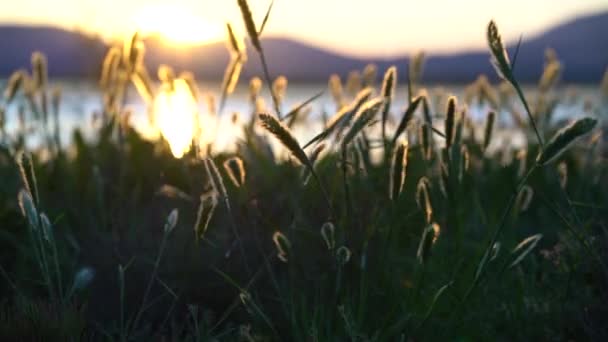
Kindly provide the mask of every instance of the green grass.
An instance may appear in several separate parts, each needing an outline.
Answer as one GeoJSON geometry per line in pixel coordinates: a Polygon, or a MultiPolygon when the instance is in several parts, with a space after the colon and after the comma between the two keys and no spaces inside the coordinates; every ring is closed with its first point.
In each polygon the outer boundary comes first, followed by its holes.
{"type": "MultiPolygon", "coordinates": [[[[90,141],[75,130],[71,146],[60,148],[53,130],[55,108],[39,106],[48,89],[44,83],[34,91],[9,96],[4,103],[9,114],[26,104],[28,125],[48,139],[44,150],[30,151],[32,170],[26,159],[21,174],[15,160],[29,132],[11,136],[3,133],[0,151],[0,262],[1,267],[0,340],[92,340],[143,341],[166,339],[193,341],[215,340],[368,341],[602,340],[608,337],[606,284],[608,195],[602,142],[598,142],[588,121],[551,139],[561,127],[549,123],[550,112],[528,112],[526,168],[509,145],[486,153],[487,135],[481,125],[473,136],[470,125],[459,113],[450,113],[448,127],[454,127],[449,149],[443,149],[443,119],[416,107],[421,100],[412,100],[408,131],[407,164],[402,192],[391,188],[392,149],[398,141],[387,128],[386,139],[370,138],[382,123],[379,109],[389,108],[393,94],[352,105],[332,130],[318,136],[327,146],[317,159],[304,149],[272,115],[263,119],[269,135],[258,122],[244,124],[245,139],[237,153],[218,152],[212,156],[220,175],[193,150],[180,159],[173,158],[166,140],[148,141],[121,119],[123,93],[130,80],[117,78],[100,94],[116,99],[105,103],[101,124],[90,141]],[[204,235],[194,232],[201,196],[216,196],[216,207],[204,235]],[[17,199],[27,180],[31,191],[23,190],[37,213],[47,214],[53,238],[45,239],[43,221],[30,210],[23,215],[17,199]],[[237,186],[221,166],[235,155],[243,161],[245,182],[237,186]],[[268,140],[279,138],[293,158],[275,158],[267,153],[268,140]],[[569,145],[553,164],[536,163],[538,153],[552,154],[569,145]],[[430,207],[417,198],[421,178],[426,177],[430,207]],[[534,190],[531,202],[525,209],[518,193],[526,186],[534,190]],[[414,133],[422,125],[431,138],[425,147],[414,133]],[[557,162],[566,164],[567,180],[561,188],[564,167],[557,162]],[[379,152],[380,160],[372,162],[373,152],[379,152]],[[311,171],[314,179],[304,182],[311,171]]],[[[507,61],[498,58],[502,72],[517,91],[517,97],[496,105],[496,115],[526,102],[507,61]]],[[[128,47],[131,62],[139,60],[137,36],[128,47]]],[[[144,80],[142,64],[120,65],[144,80]]],[[[444,113],[438,100],[426,98],[436,113],[444,113]]],[[[418,73],[409,88],[420,88],[418,73]]],[[[552,97],[551,85],[541,96],[552,97]]],[[[481,101],[491,86],[485,83],[481,101]]]]}

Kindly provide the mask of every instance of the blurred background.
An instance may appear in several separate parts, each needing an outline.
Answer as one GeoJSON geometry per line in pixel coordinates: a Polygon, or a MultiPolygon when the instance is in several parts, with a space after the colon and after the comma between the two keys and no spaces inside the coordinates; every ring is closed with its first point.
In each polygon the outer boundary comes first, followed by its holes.
{"type": "MultiPolygon", "coordinates": [[[[421,80],[433,93],[463,96],[467,85],[475,82],[480,75],[486,75],[494,85],[499,81],[491,65],[485,37],[487,22],[495,19],[512,58],[516,59],[515,76],[523,85],[537,85],[549,58],[559,61],[559,87],[572,97],[577,110],[599,98],[598,87],[608,63],[608,45],[602,33],[608,32],[608,2],[600,0],[479,1],[475,0],[451,1],[447,0],[413,1],[382,0],[288,1],[278,0],[272,4],[272,14],[263,34],[263,44],[272,79],[284,74],[289,79],[289,90],[282,101],[287,110],[326,89],[329,76],[336,73],[347,85],[356,84],[366,66],[373,63],[379,79],[392,64],[398,67],[396,108],[401,108],[406,102],[405,78],[411,57],[424,52],[424,70],[421,80]]],[[[193,73],[205,98],[214,100],[221,98],[222,80],[231,60],[226,23],[231,23],[239,39],[244,39],[249,58],[244,60],[240,80],[226,104],[227,114],[238,113],[247,118],[251,112],[248,87],[251,77],[263,75],[261,63],[249,42],[236,1],[185,0],[179,1],[112,0],[102,1],[56,0],[52,1],[27,0],[3,3],[0,14],[0,87],[15,70],[30,68],[31,53],[39,50],[47,57],[50,82],[62,90],[61,140],[69,140],[73,128],[80,127],[87,133],[88,124],[103,108],[98,83],[104,57],[111,46],[122,46],[136,31],[145,43],[145,65],[155,82],[158,66],[170,65],[176,73],[188,71],[193,73]]],[[[129,93],[125,104],[134,111],[130,121],[145,134],[155,130],[149,127],[146,114],[147,105],[134,91],[129,93]]],[[[255,23],[260,27],[271,0],[250,1],[255,23]]],[[[312,106],[312,113],[331,112],[334,104],[327,90],[312,106]]],[[[7,130],[18,128],[17,115],[6,115],[7,130]]],[[[559,105],[555,118],[559,119],[571,112],[573,107],[559,105]]],[[[470,108],[472,118],[485,117],[488,108],[470,108]]],[[[221,131],[227,131],[234,116],[224,115],[220,126],[221,131]]],[[[296,132],[301,139],[311,137],[313,127],[296,132]]],[[[201,112],[217,104],[201,101],[197,104],[201,112]]],[[[267,92],[261,97],[268,106],[272,101],[267,92]]]]}
{"type": "MultiPolygon", "coordinates": [[[[330,73],[346,74],[350,70],[361,68],[369,62],[377,63],[381,70],[392,64],[405,64],[411,54],[424,50],[428,58],[424,79],[428,82],[471,82],[481,73],[493,75],[485,47],[485,27],[490,19],[496,20],[504,39],[511,48],[523,37],[517,68],[520,81],[536,82],[542,72],[543,52],[547,47],[555,49],[563,65],[562,80],[566,82],[599,82],[608,61],[608,47],[601,33],[608,32],[608,2],[601,0],[480,1],[476,0],[451,1],[447,0],[414,1],[389,0],[279,1],[274,4],[272,17],[265,31],[265,48],[274,74],[286,74],[293,81],[325,82],[330,73]]],[[[201,78],[221,79],[229,57],[224,45],[226,36],[225,23],[230,21],[241,36],[245,36],[238,7],[235,1],[187,0],[176,1],[116,0],[98,1],[82,0],[26,0],[2,3],[0,14],[0,76],[6,76],[18,68],[28,66],[31,52],[39,50],[48,56],[50,77],[89,77],[97,75],[107,46],[138,31],[148,38],[146,62],[153,71],[160,62],[191,71],[201,78]]],[[[259,26],[269,5],[269,0],[250,1],[252,10],[259,26]]],[[[244,77],[261,73],[256,58],[251,58],[244,68],[244,77]]]]}

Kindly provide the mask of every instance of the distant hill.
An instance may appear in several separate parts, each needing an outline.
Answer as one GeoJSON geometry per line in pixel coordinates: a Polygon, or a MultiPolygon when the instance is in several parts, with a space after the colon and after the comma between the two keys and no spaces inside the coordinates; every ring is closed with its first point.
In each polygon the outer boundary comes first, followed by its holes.
{"type": "MultiPolygon", "coordinates": [[[[567,82],[599,82],[608,63],[608,47],[606,35],[608,31],[608,12],[579,18],[553,28],[535,37],[524,37],[516,63],[516,74],[522,82],[536,82],[541,75],[545,48],[551,47],[556,50],[559,58],[564,64],[563,80],[567,82]]],[[[6,76],[19,67],[28,67],[31,52],[38,50],[47,53],[51,77],[96,77],[107,46],[101,40],[78,33],[50,27],[0,26],[0,75],[6,76]]],[[[408,62],[408,57],[389,59],[360,59],[342,55],[288,39],[278,38],[265,38],[263,43],[272,75],[285,74],[292,80],[313,81],[325,81],[331,73],[346,75],[350,70],[363,68],[368,62],[375,62],[382,71],[391,65],[405,66],[408,62]]],[[[202,79],[220,79],[228,60],[228,54],[224,43],[219,43],[176,49],[157,39],[147,39],[146,44],[146,60],[149,67],[154,70],[161,63],[172,65],[178,70],[191,70],[202,79]]],[[[487,49],[446,55],[434,55],[429,52],[423,79],[428,82],[469,82],[482,72],[493,77],[494,73],[490,64],[487,49]]],[[[261,75],[261,66],[253,48],[248,45],[249,59],[244,69],[244,76],[261,75]]],[[[515,48],[513,44],[508,49],[512,55],[515,48]]]]}
{"type": "Polygon", "coordinates": [[[101,40],[82,34],[53,27],[5,26],[0,26],[0,75],[5,76],[19,68],[30,68],[30,54],[35,51],[42,51],[47,55],[51,76],[90,76],[98,74],[101,59],[107,48],[101,40]]]}

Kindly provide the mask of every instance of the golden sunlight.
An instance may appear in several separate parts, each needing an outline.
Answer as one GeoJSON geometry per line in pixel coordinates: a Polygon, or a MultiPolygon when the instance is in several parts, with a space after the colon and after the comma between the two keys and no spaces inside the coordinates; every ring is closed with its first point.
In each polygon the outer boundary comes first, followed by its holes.
{"type": "Polygon", "coordinates": [[[162,5],[154,5],[144,8],[134,16],[133,21],[138,31],[144,35],[151,34],[156,34],[160,36],[169,43],[181,45],[193,45],[218,41],[224,39],[224,33],[223,26],[204,19],[189,11],[185,8],[170,4],[164,4],[162,5]]]}
{"type": "Polygon", "coordinates": [[[180,158],[190,150],[192,142],[196,129],[197,104],[190,91],[187,83],[182,79],[175,79],[173,89],[165,88],[156,96],[154,104],[155,122],[161,133],[164,139],[168,141],[172,153],[176,158],[180,158]]]}

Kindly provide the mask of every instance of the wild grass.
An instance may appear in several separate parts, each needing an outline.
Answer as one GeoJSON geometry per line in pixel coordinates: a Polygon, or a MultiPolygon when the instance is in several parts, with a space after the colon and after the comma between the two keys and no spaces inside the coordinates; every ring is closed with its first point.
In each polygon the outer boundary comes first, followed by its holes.
{"type": "MultiPolygon", "coordinates": [[[[395,92],[401,64],[387,69],[382,86],[376,86],[377,65],[351,72],[344,87],[339,75],[330,75],[328,86],[334,109],[312,140],[302,144],[291,130],[322,116],[314,110],[306,116],[307,106],[320,100],[321,92],[281,115],[282,100],[289,94],[287,74],[272,81],[269,75],[249,81],[251,120],[234,120],[243,137],[234,153],[196,144],[181,159],[175,159],[165,138],[147,140],[130,124],[125,93],[133,87],[151,107],[159,91],[171,92],[177,78],[185,81],[194,101],[208,101],[208,115],[223,116],[223,108],[239,79],[232,63],[244,61],[243,45],[228,24],[228,46],[234,57],[220,90],[223,95],[218,109],[213,98],[200,90],[192,73],[175,74],[169,65],[156,70],[160,88],[145,68],[145,47],[137,34],[109,51],[101,67],[99,90],[103,109],[91,140],[75,129],[69,146],[58,140],[61,92],[52,95],[53,130],[41,114],[53,80],[47,78],[47,59],[39,52],[32,56],[32,71],[18,70],[8,79],[0,112],[21,117],[21,126],[0,135],[0,223],[0,292],[0,340],[108,340],[131,341],[168,340],[324,341],[493,340],[603,340],[607,339],[608,284],[606,148],[600,136],[605,103],[594,104],[596,112],[574,113],[570,124],[551,119],[559,99],[559,59],[551,52],[536,92],[523,92],[494,21],[487,28],[489,50],[503,83],[495,85],[485,76],[476,80],[461,99],[424,88],[423,79],[424,54],[418,54],[407,67],[408,95],[395,92]],[[488,117],[474,123],[467,112],[475,100],[487,109],[488,117]],[[263,82],[270,90],[276,113],[261,111],[263,82]],[[523,146],[502,143],[507,131],[524,131],[523,146]],[[26,140],[37,133],[47,137],[39,150],[28,147],[26,140]],[[522,107],[528,118],[508,128],[504,118],[517,118],[522,107]],[[398,96],[407,97],[405,108],[394,108],[398,96]],[[528,108],[529,97],[547,105],[528,108]]],[[[264,62],[261,34],[270,17],[270,8],[258,30],[246,1],[238,0],[248,37],[264,62]]]]}

